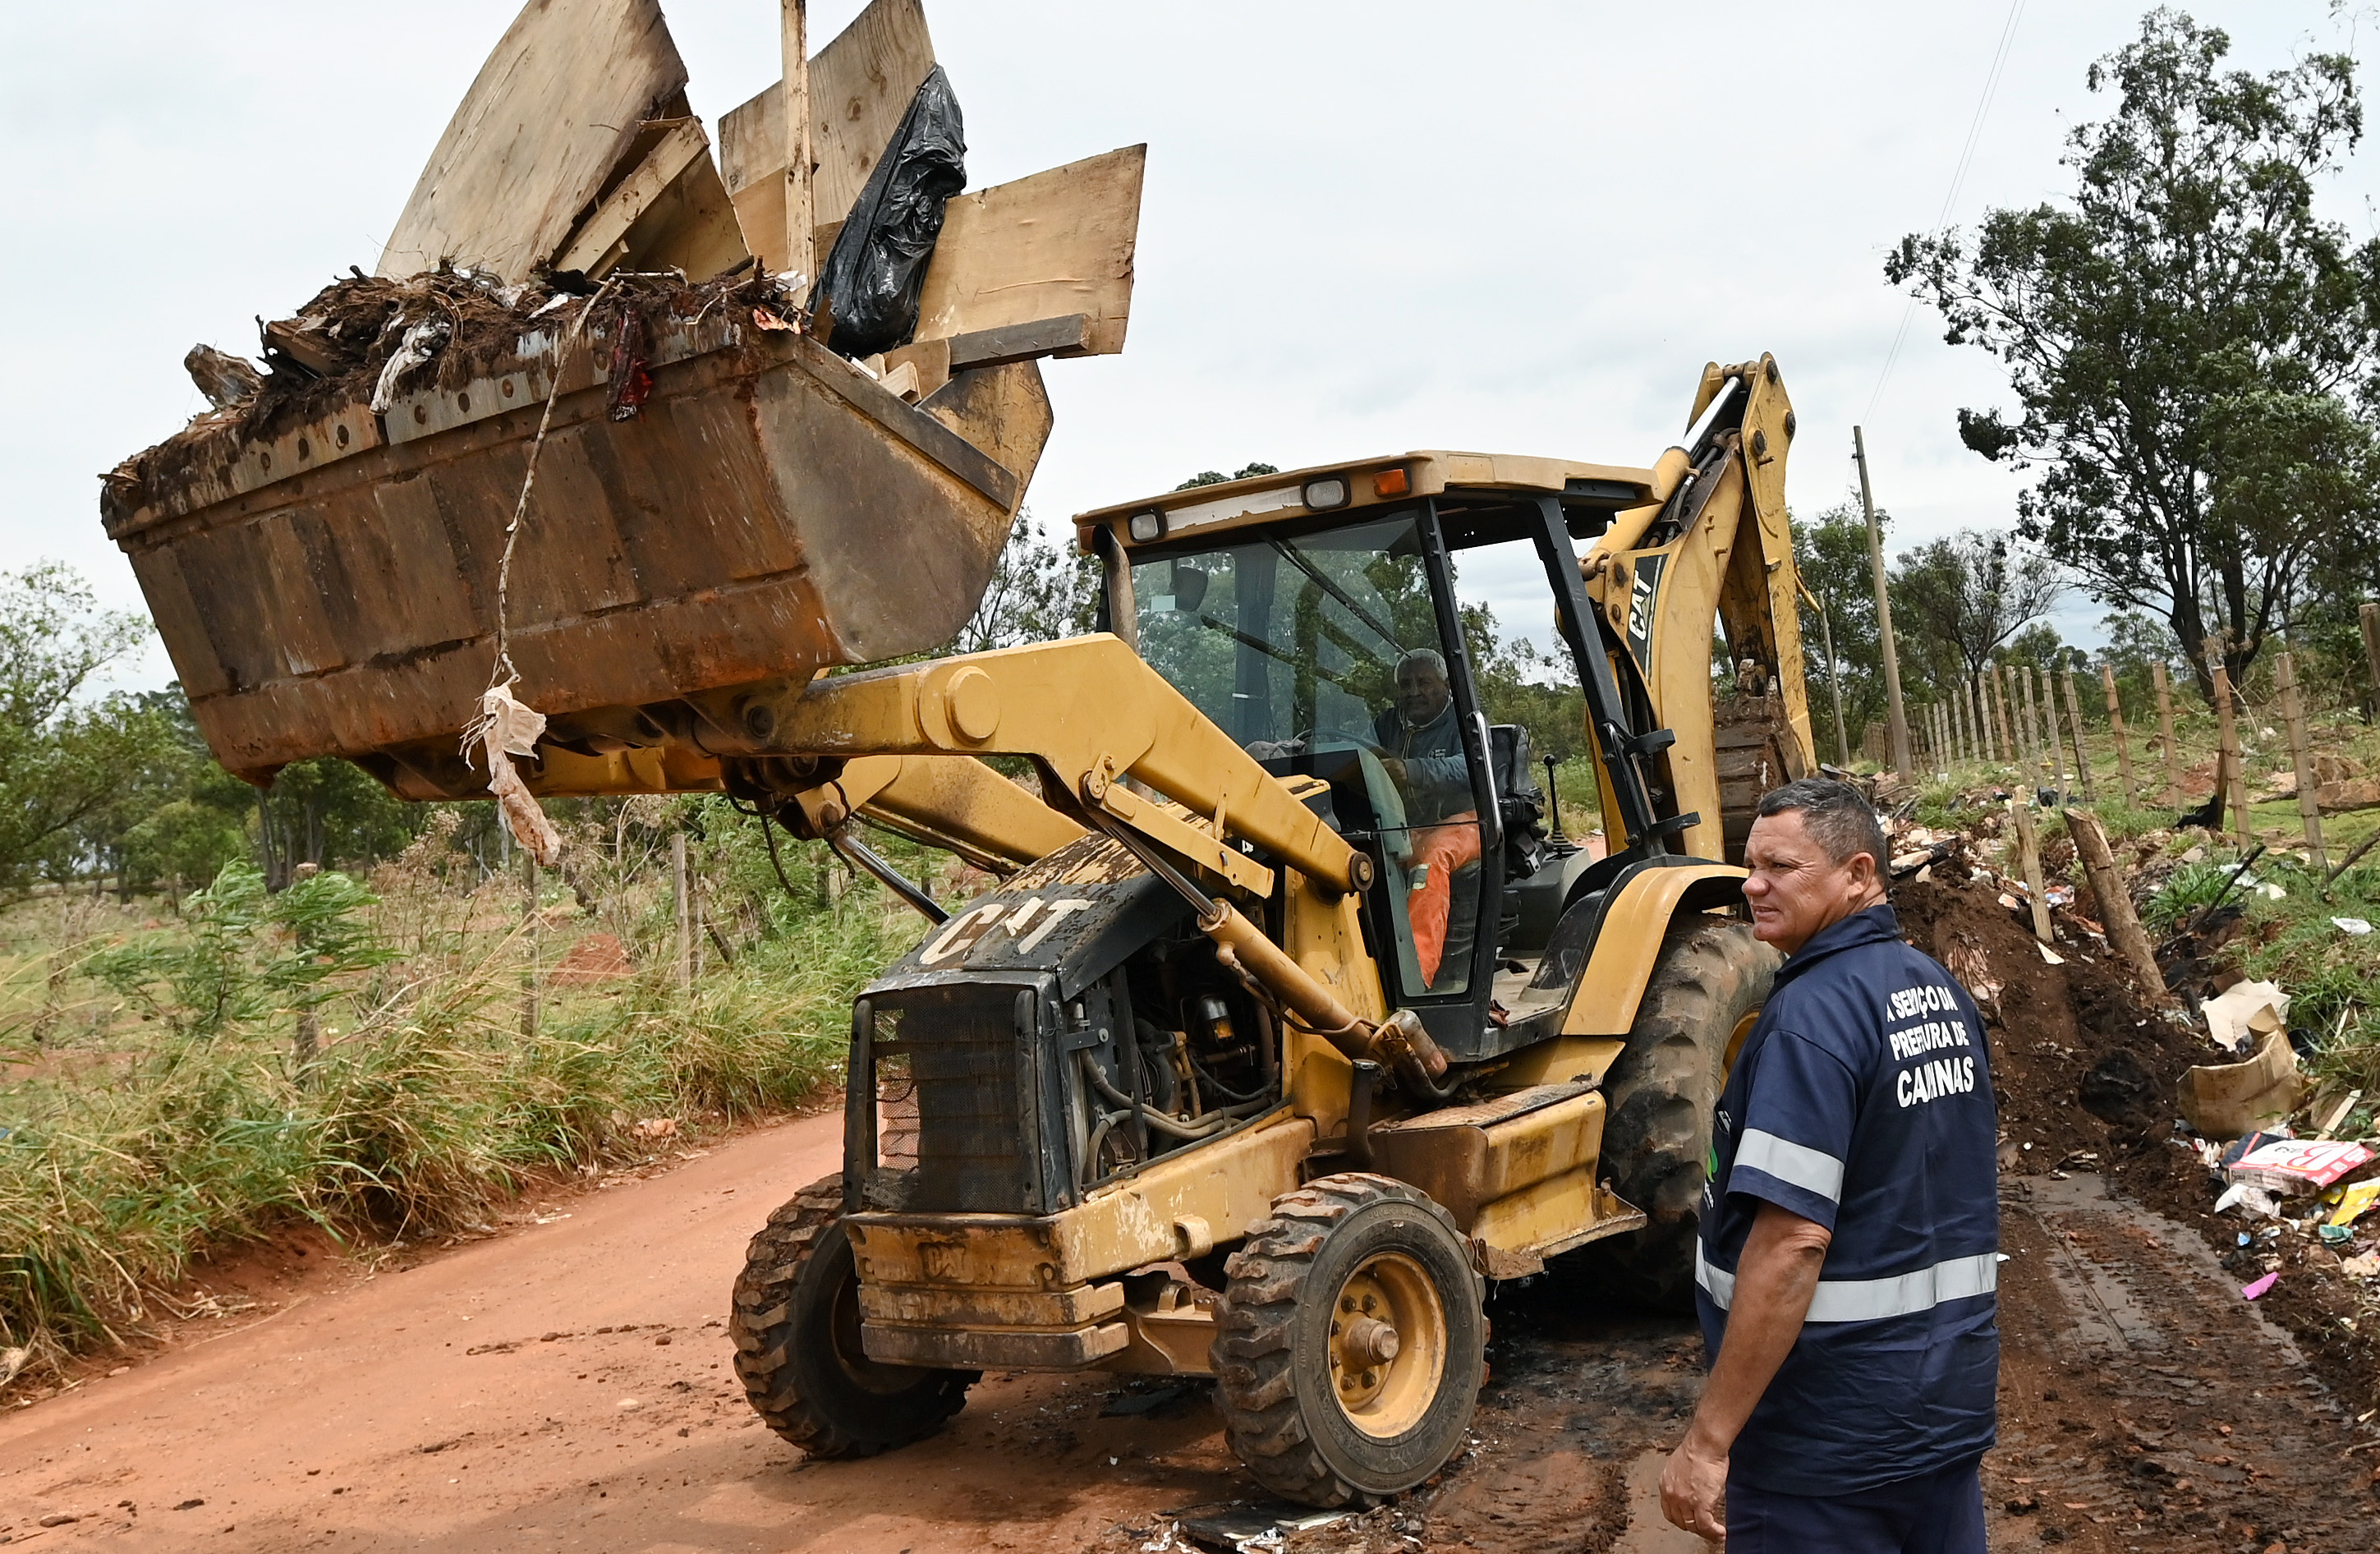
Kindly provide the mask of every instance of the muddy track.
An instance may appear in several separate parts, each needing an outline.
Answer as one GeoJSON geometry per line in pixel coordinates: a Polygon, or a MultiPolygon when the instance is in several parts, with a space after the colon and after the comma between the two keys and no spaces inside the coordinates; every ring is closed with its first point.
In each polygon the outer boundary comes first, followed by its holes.
{"type": "MultiPolygon", "coordinates": [[[[537,1548],[703,1550],[1134,1549],[1162,1537],[1168,1511],[1247,1496],[1200,1384],[1099,1377],[988,1377],[948,1432],[917,1447],[868,1462],[811,1465],[757,1426],[733,1383],[721,1318],[744,1240],[771,1207],[832,1165],[840,1121],[821,1116],[752,1134],[655,1178],[554,1203],[563,1218],[368,1278],[315,1273],[276,1314],[0,1417],[0,1537],[43,1548],[483,1550],[537,1548]]],[[[1986,1476],[2001,1548],[2368,1551],[2380,1546],[2367,1442],[2190,1231],[2099,1194],[2095,1178],[2011,1180],[2006,1221],[2004,1428],[1986,1476]]],[[[1700,1547],[1658,1523],[1652,1483],[1699,1390],[1699,1342],[1683,1320],[1613,1315],[1571,1280],[1552,1276],[1497,1293],[1492,1368],[1469,1451],[1435,1485],[1364,1521],[1293,1539],[1310,1548],[1662,1551],[1700,1547]]]]}

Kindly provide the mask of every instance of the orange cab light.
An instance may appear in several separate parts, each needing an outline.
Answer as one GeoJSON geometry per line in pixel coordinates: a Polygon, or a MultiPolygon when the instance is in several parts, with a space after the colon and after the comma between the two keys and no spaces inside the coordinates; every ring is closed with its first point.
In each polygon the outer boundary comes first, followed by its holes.
{"type": "Polygon", "coordinates": [[[1403,495],[1411,489],[1407,471],[1402,467],[1377,473],[1372,481],[1376,497],[1383,499],[1403,495]]]}

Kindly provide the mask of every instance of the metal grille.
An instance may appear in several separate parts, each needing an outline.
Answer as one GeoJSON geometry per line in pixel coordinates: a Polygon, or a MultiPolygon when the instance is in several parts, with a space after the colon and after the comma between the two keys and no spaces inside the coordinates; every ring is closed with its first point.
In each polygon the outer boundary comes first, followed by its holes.
{"type": "MultiPolygon", "coordinates": [[[[1018,989],[1005,985],[905,989],[891,1039],[877,1046],[877,1062],[905,1056],[915,1109],[914,1176],[905,1207],[921,1212],[1034,1212],[1031,1134],[1018,1106],[1025,1058],[1015,1027],[1018,989]]],[[[884,1033],[886,1009],[880,1004],[880,1034],[884,1033]]]]}

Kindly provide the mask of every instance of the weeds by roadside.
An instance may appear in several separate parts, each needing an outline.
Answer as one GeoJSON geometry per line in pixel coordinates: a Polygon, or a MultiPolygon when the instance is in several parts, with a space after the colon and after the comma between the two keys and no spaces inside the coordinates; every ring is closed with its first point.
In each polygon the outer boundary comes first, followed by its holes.
{"type": "Polygon", "coordinates": [[[328,872],[269,897],[252,868],[235,864],[174,923],[68,941],[0,968],[0,1348],[29,1347],[36,1372],[79,1348],[128,1338],[143,1328],[151,1303],[202,1252],[306,1220],[343,1234],[414,1239],[481,1222],[532,1173],[646,1152],[636,1125],[664,1119],[717,1123],[788,1108],[838,1075],[855,989],[915,941],[917,918],[888,914],[873,887],[831,901],[825,886],[790,901],[771,876],[766,898],[733,888],[749,846],[722,810],[704,845],[734,963],[714,953],[688,992],[674,976],[665,892],[618,869],[600,913],[572,921],[568,901],[527,915],[516,880],[459,889],[443,878],[435,838],[365,886],[328,872]],[[591,986],[547,977],[564,943],[606,923],[626,929],[632,962],[591,986]],[[525,1019],[525,989],[534,977],[537,1019],[525,1019]]]}

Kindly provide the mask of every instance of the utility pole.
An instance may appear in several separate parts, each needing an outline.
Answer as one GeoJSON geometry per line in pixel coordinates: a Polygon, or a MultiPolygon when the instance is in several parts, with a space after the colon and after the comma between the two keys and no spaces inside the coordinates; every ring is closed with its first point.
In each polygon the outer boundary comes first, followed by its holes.
{"type": "Polygon", "coordinates": [[[1910,738],[1889,607],[1886,568],[1880,535],[1872,497],[1871,482],[1862,428],[1854,425],[1854,443],[1875,588],[1880,650],[1886,679],[1893,769],[1906,778],[1912,774],[1910,738]]]}
{"type": "Polygon", "coordinates": [[[1847,771],[1852,764],[1849,751],[1840,681],[1840,662],[1836,657],[1831,639],[1830,614],[1823,597],[1813,591],[1809,596],[1817,605],[1828,670],[1828,680],[1838,747],[1838,766],[1847,771]]]}

